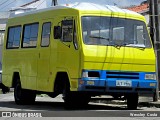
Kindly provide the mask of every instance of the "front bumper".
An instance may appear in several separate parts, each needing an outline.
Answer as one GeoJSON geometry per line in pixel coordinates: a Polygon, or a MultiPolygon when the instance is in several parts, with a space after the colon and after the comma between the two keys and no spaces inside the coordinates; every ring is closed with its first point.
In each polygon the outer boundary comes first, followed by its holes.
{"type": "Polygon", "coordinates": [[[99,78],[85,78],[79,79],[79,82],[78,91],[83,91],[90,92],[94,93],[95,91],[97,93],[98,91],[101,95],[102,93],[106,94],[110,94],[114,93],[118,94],[122,94],[137,93],[146,95],[150,94],[154,94],[156,90],[157,85],[157,81],[155,80],[145,80],[144,78],[144,74],[146,73],[140,73],[132,74],[134,73],[129,74],[127,71],[127,73],[123,72],[123,74],[118,74],[118,72],[111,72],[115,74],[114,75],[106,77],[107,75],[107,71],[103,72],[101,70],[101,77],[99,78]],[[124,81],[130,83],[128,84],[117,85],[117,82],[121,81],[119,82],[124,81]],[[130,76],[131,74],[131,78],[130,76]]]}

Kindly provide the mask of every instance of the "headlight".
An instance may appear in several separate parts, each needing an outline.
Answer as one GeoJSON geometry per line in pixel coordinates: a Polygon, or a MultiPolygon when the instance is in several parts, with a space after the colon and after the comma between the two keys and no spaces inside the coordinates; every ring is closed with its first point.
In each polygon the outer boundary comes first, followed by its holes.
{"type": "Polygon", "coordinates": [[[88,77],[88,71],[87,73],[86,71],[82,73],[82,77],[84,78],[88,77]]]}
{"type": "Polygon", "coordinates": [[[156,80],[156,74],[145,74],[145,79],[148,80],[156,80]]]}

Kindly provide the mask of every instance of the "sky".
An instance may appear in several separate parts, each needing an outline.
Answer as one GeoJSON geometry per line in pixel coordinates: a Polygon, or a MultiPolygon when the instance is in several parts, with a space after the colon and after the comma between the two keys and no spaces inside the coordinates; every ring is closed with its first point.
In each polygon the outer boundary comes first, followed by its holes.
{"type": "MultiPolygon", "coordinates": [[[[59,5],[60,4],[64,4],[74,2],[89,2],[102,4],[111,5],[126,6],[134,5],[138,5],[142,2],[146,0],[58,0],[59,5]]],[[[11,9],[13,7],[17,7],[32,1],[35,1],[33,0],[0,0],[0,12],[3,11],[7,11],[11,9]]],[[[52,0],[43,0],[47,2],[47,3],[48,8],[51,4],[52,0]]]]}

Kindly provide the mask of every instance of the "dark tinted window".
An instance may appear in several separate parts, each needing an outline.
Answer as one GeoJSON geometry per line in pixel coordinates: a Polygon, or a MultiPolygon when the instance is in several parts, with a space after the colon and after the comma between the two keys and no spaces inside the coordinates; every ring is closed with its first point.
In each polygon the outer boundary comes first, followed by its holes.
{"type": "Polygon", "coordinates": [[[7,48],[18,48],[20,45],[21,31],[21,26],[16,26],[18,27],[10,27],[8,30],[8,35],[7,44],[7,48]]]}
{"type": "Polygon", "coordinates": [[[50,40],[50,34],[51,28],[51,24],[49,21],[48,23],[44,23],[43,26],[42,31],[42,35],[41,46],[49,46],[50,40]]]}
{"type": "Polygon", "coordinates": [[[38,23],[34,23],[36,24],[24,25],[23,40],[22,47],[36,47],[37,43],[38,33],[38,23]]]}

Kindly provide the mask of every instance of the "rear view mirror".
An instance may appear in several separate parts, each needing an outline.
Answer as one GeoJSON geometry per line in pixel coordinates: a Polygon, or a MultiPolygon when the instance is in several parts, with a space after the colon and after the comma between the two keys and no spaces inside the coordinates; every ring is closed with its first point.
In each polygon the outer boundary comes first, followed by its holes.
{"type": "Polygon", "coordinates": [[[54,29],[54,39],[61,39],[61,38],[62,34],[61,36],[62,31],[60,26],[55,26],[54,29]]]}

